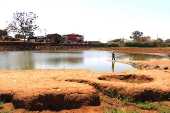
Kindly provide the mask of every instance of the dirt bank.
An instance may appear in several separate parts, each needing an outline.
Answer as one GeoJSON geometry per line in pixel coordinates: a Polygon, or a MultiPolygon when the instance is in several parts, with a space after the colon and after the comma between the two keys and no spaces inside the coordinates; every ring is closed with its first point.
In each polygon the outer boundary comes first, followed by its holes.
{"type": "Polygon", "coordinates": [[[169,47],[165,48],[158,47],[152,48],[146,48],[132,47],[112,47],[108,48],[95,48],[93,49],[100,50],[104,50],[117,52],[120,53],[118,52],[125,53],[132,53],[147,54],[156,54],[157,55],[166,54],[170,55],[170,48],[169,47]]]}
{"type": "Polygon", "coordinates": [[[170,60],[153,60],[149,61],[131,61],[125,62],[131,64],[135,67],[139,69],[146,69],[149,70],[147,69],[154,70],[152,69],[157,70],[161,70],[166,72],[170,72],[170,60]]]}
{"type": "Polygon", "coordinates": [[[123,99],[128,98],[132,100],[140,100],[157,101],[168,100],[170,95],[170,74],[166,72],[159,70],[139,70],[134,72],[128,73],[97,73],[81,70],[24,70],[26,71],[14,70],[9,71],[7,70],[0,70],[0,97],[1,101],[7,102],[11,102],[16,109],[24,109],[36,111],[49,110],[55,111],[67,109],[72,109],[79,108],[83,106],[100,106],[101,102],[101,97],[99,93],[112,97],[123,98],[123,99]]]}
{"type": "Polygon", "coordinates": [[[169,54],[170,56],[170,47],[156,47],[152,48],[132,47],[93,47],[86,45],[87,46],[77,45],[72,45],[66,46],[62,45],[58,45],[51,43],[32,43],[16,42],[0,42],[0,51],[22,51],[26,50],[33,51],[59,51],[63,50],[70,51],[75,50],[73,51],[80,50],[100,50],[111,51],[127,53],[133,53],[150,54],[169,54]]]}
{"type": "Polygon", "coordinates": [[[43,110],[47,109],[56,110],[74,108],[78,108],[82,106],[93,106],[100,105],[99,95],[97,94],[96,89],[89,85],[85,84],[66,82],[63,80],[55,79],[59,76],[63,74],[68,74],[63,71],[52,71],[48,70],[44,71],[40,70],[32,71],[20,71],[14,70],[16,71],[1,71],[0,78],[0,99],[5,102],[12,102],[16,109],[17,108],[24,108],[30,110],[43,110]]]}

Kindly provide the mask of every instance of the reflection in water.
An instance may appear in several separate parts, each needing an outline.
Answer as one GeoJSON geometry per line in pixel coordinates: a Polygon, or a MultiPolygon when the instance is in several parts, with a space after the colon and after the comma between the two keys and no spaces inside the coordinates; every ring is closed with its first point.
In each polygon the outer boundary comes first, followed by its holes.
{"type": "Polygon", "coordinates": [[[112,61],[112,71],[115,72],[114,68],[115,66],[115,61],[112,61]]]}
{"type": "Polygon", "coordinates": [[[74,64],[72,65],[77,64],[81,64],[83,62],[83,58],[81,57],[63,57],[65,58],[61,57],[56,57],[58,58],[54,58],[48,59],[48,63],[55,64],[61,64],[63,63],[74,64]]]}
{"type": "Polygon", "coordinates": [[[26,51],[25,52],[21,51],[23,52],[0,52],[0,69],[86,69],[94,71],[105,71],[110,72],[112,71],[117,72],[121,72],[128,71],[134,69],[131,65],[125,64],[118,62],[117,61],[122,60],[142,60],[159,59],[163,59],[168,57],[166,57],[153,55],[125,54],[120,53],[122,54],[116,53],[116,62],[111,60],[112,56],[111,52],[105,51],[91,51],[71,52],[62,52],[50,53],[52,52],[46,53],[26,51]]]}
{"type": "Polygon", "coordinates": [[[32,57],[32,52],[2,52],[0,55],[0,62],[1,60],[0,64],[0,68],[3,69],[33,69],[34,67],[34,61],[32,57]]]}
{"type": "Polygon", "coordinates": [[[130,60],[152,60],[153,58],[156,59],[160,59],[164,57],[162,56],[152,55],[138,54],[129,54],[130,58],[129,56],[130,60]],[[147,56],[147,57],[146,58],[146,56],[147,56]]]}

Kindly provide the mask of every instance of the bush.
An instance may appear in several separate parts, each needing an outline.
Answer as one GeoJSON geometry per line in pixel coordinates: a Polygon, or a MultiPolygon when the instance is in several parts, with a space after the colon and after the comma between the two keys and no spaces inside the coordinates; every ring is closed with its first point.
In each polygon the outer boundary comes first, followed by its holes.
{"type": "Polygon", "coordinates": [[[133,110],[135,111],[130,111],[118,109],[114,108],[109,108],[111,109],[107,109],[104,113],[138,113],[140,112],[133,110]]]}
{"type": "Polygon", "coordinates": [[[156,43],[150,42],[141,43],[139,42],[126,42],[125,45],[127,47],[156,47],[156,43]]]}
{"type": "Polygon", "coordinates": [[[1,100],[0,103],[0,108],[2,108],[4,104],[1,100]]]}

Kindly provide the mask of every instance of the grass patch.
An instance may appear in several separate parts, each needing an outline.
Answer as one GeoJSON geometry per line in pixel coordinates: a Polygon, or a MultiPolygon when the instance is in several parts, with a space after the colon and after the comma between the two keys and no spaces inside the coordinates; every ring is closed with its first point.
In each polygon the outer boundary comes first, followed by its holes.
{"type": "Polygon", "coordinates": [[[158,109],[159,113],[170,113],[170,107],[166,106],[162,106],[158,109]]]}
{"type": "Polygon", "coordinates": [[[104,94],[112,98],[114,98],[115,97],[120,99],[121,97],[118,93],[118,91],[114,89],[110,88],[106,90],[104,90],[104,94]]]}
{"type": "Polygon", "coordinates": [[[156,110],[160,108],[158,107],[162,107],[160,105],[155,103],[149,102],[136,102],[136,104],[135,102],[136,106],[140,107],[141,109],[150,110],[156,110]]]}
{"type": "Polygon", "coordinates": [[[109,108],[111,109],[107,109],[104,113],[141,113],[137,111],[130,111],[118,109],[114,108],[109,108]]]}
{"type": "MultiPolygon", "coordinates": [[[[108,97],[117,99],[124,103],[124,105],[126,104],[130,104],[136,106],[137,108],[137,110],[149,110],[147,111],[153,110],[158,112],[159,113],[170,113],[170,107],[166,105],[161,104],[161,102],[154,102],[135,100],[134,99],[129,97],[125,97],[119,94],[117,90],[114,89],[114,90],[110,88],[111,89],[104,90],[103,93],[108,96],[108,97]]],[[[130,110],[132,111],[121,109],[120,107],[119,109],[115,108],[108,108],[110,109],[106,109],[104,113],[139,113],[141,112],[134,110],[135,111],[130,110]]]]}
{"type": "Polygon", "coordinates": [[[1,101],[0,102],[0,108],[3,108],[4,103],[1,101]]]}
{"type": "Polygon", "coordinates": [[[3,111],[1,112],[0,113],[12,113],[9,111],[3,111]]]}

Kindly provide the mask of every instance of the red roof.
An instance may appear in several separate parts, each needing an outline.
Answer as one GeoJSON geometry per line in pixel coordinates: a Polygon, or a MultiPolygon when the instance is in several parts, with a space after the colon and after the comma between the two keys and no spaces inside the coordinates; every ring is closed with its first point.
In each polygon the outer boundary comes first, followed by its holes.
{"type": "Polygon", "coordinates": [[[82,35],[71,33],[73,34],[68,34],[63,36],[68,40],[73,41],[78,41],[82,39],[80,38],[84,37],[82,35]]]}
{"type": "Polygon", "coordinates": [[[79,37],[83,37],[83,35],[78,35],[80,34],[71,33],[73,34],[68,34],[63,36],[70,36],[79,37]]]}

